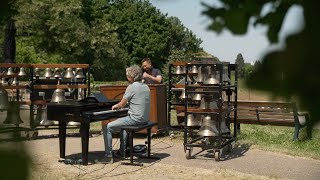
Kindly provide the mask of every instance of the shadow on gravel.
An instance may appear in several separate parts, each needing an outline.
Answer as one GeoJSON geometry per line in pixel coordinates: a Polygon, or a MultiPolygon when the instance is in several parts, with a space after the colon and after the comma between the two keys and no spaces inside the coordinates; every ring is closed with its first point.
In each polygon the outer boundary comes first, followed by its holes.
{"type": "MultiPolygon", "coordinates": [[[[150,159],[145,157],[142,158],[138,156],[134,156],[133,159],[134,159],[134,163],[144,163],[149,164],[158,162],[170,156],[169,154],[165,153],[152,153],[151,151],[151,157],[150,159]]],[[[95,160],[102,159],[104,156],[104,151],[90,151],[88,157],[88,163],[92,165],[95,164],[95,160]]],[[[66,155],[65,159],[75,162],[80,159],[81,159],[82,154],[81,153],[78,153],[74,154],[66,155]]],[[[130,157],[122,158],[118,157],[114,157],[114,162],[128,162],[130,161],[130,157]]]]}
{"type": "MultiPolygon", "coordinates": [[[[228,151],[227,148],[222,149],[222,153],[220,157],[220,161],[224,161],[237,158],[244,156],[246,152],[250,149],[250,145],[248,144],[243,144],[239,145],[235,145],[231,151],[228,151]]],[[[211,149],[207,150],[202,150],[198,152],[194,152],[195,154],[190,158],[194,158],[208,160],[208,158],[215,158],[215,150],[216,150],[220,150],[218,149],[212,150],[214,149],[211,149]]]]}

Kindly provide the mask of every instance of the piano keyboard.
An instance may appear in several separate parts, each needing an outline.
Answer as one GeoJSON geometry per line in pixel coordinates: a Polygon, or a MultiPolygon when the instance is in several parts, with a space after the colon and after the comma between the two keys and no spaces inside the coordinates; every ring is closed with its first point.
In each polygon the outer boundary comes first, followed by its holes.
{"type": "Polygon", "coordinates": [[[103,111],[93,112],[93,114],[94,116],[99,115],[107,114],[110,113],[114,113],[119,112],[128,111],[129,108],[121,108],[123,109],[111,110],[107,110],[103,111]]]}

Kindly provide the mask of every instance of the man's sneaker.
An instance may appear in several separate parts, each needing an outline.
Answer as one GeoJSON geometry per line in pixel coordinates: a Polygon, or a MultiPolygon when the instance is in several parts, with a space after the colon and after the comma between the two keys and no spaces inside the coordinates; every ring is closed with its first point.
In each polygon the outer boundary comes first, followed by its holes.
{"type": "Polygon", "coordinates": [[[111,156],[105,156],[104,158],[95,160],[95,163],[100,164],[112,164],[113,162],[113,157],[111,156]]]}

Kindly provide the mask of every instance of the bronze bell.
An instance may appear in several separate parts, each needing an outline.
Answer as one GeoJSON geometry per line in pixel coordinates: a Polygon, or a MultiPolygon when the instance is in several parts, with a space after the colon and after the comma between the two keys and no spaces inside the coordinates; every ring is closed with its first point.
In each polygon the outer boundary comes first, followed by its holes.
{"type": "Polygon", "coordinates": [[[74,79],[75,75],[74,77],[73,69],[71,68],[67,68],[66,72],[64,76],[65,79],[74,79]]]}
{"type": "Polygon", "coordinates": [[[176,66],[174,74],[184,74],[183,69],[182,70],[181,66],[176,66]]]}
{"type": "Polygon", "coordinates": [[[7,110],[9,106],[8,95],[8,93],[5,89],[1,88],[0,89],[0,111],[7,110]]]}
{"type": "Polygon", "coordinates": [[[9,67],[7,73],[6,71],[6,75],[14,75],[13,68],[9,67]]]}
{"type": "Polygon", "coordinates": [[[24,68],[22,66],[19,71],[18,76],[26,76],[26,73],[24,68]]]}
{"type": "Polygon", "coordinates": [[[192,74],[197,74],[198,72],[198,70],[196,66],[194,65],[193,65],[190,72],[192,74]]]}
{"type": "Polygon", "coordinates": [[[40,125],[41,125],[47,126],[54,125],[54,122],[50,120],[47,119],[47,106],[45,105],[43,105],[40,111],[40,119],[36,121],[38,121],[40,120],[40,125]]]}
{"type": "Polygon", "coordinates": [[[56,89],[53,93],[51,100],[51,102],[55,102],[60,103],[58,102],[66,101],[65,94],[65,90],[61,89],[56,89]]]}
{"type": "Polygon", "coordinates": [[[221,121],[220,128],[221,133],[229,133],[230,131],[226,124],[226,118],[227,117],[223,116],[221,121]]]}
{"type": "Polygon", "coordinates": [[[218,107],[216,101],[215,102],[212,96],[204,95],[201,100],[200,105],[200,109],[218,109],[218,107]]]}
{"type": "Polygon", "coordinates": [[[210,77],[206,80],[204,82],[205,85],[219,85],[220,82],[216,79],[215,74],[210,74],[210,77]]]}
{"type": "Polygon", "coordinates": [[[202,83],[204,79],[204,76],[202,72],[202,71],[200,66],[198,70],[198,75],[195,77],[195,81],[198,83],[202,83]]]}
{"type": "Polygon", "coordinates": [[[185,93],[185,89],[183,87],[182,92],[179,98],[182,100],[186,98],[187,98],[185,93]]]}
{"type": "Polygon", "coordinates": [[[18,79],[16,78],[18,77],[14,77],[12,82],[11,85],[18,85],[19,83],[18,79]]]}
{"type": "Polygon", "coordinates": [[[85,77],[83,73],[83,72],[82,68],[76,68],[76,72],[75,77],[77,79],[84,79],[85,77]]]}
{"type": "Polygon", "coordinates": [[[202,97],[202,96],[203,95],[198,93],[194,95],[192,99],[192,100],[197,101],[201,101],[202,97]]]}
{"type": "Polygon", "coordinates": [[[52,77],[52,72],[50,68],[46,68],[45,71],[44,77],[49,79],[50,78],[52,77]]]}
{"type": "Polygon", "coordinates": [[[53,78],[60,79],[62,78],[62,76],[59,68],[55,68],[53,76],[55,77],[53,78]]]}
{"type": "Polygon", "coordinates": [[[215,122],[211,117],[212,116],[209,115],[205,116],[202,120],[202,125],[200,129],[199,130],[198,135],[203,136],[207,136],[205,137],[212,136],[216,136],[218,133],[218,131],[216,127],[215,122]]]}
{"type": "Polygon", "coordinates": [[[1,78],[1,83],[2,85],[6,85],[7,83],[5,79],[6,78],[1,78]]]}
{"type": "Polygon", "coordinates": [[[23,123],[22,119],[21,121],[20,112],[20,103],[16,101],[11,101],[13,102],[9,102],[9,107],[7,111],[7,115],[6,120],[2,123],[7,124],[13,124],[17,126],[21,123],[23,123]]]}
{"type": "Polygon", "coordinates": [[[35,76],[36,77],[40,77],[40,69],[39,68],[35,68],[34,72],[35,76]]]}
{"type": "Polygon", "coordinates": [[[195,126],[200,126],[201,116],[202,115],[198,115],[188,114],[187,117],[187,125],[188,127],[195,126]]]}

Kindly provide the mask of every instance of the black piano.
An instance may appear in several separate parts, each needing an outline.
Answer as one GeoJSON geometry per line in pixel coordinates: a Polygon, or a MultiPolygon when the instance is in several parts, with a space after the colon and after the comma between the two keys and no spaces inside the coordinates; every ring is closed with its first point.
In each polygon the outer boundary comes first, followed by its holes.
{"type": "Polygon", "coordinates": [[[66,136],[66,126],[68,121],[80,122],[80,132],[82,147],[82,164],[87,166],[88,162],[89,137],[90,123],[105,120],[116,117],[126,116],[129,109],[125,108],[118,110],[111,110],[111,107],[115,104],[119,102],[119,100],[108,100],[108,102],[102,102],[104,103],[99,102],[87,101],[77,101],[73,100],[71,101],[66,101],[58,103],[51,102],[47,104],[47,116],[48,120],[55,120],[59,122],[59,138],[60,154],[60,158],[65,158],[66,136]]]}

